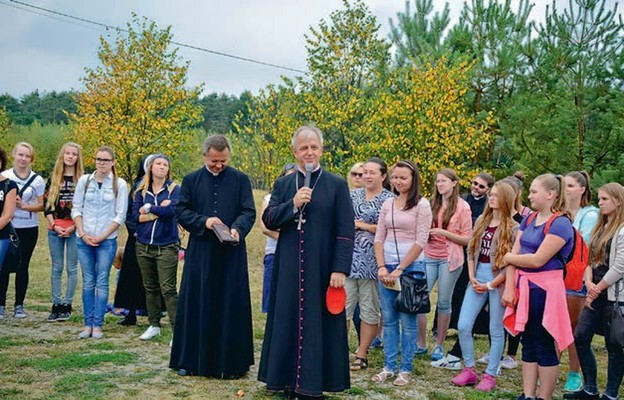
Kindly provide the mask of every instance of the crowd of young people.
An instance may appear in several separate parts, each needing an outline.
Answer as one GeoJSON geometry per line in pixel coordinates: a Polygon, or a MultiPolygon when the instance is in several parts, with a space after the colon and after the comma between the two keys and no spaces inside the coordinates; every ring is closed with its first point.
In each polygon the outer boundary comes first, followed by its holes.
{"type": "MultiPolygon", "coordinates": [[[[591,344],[594,333],[604,334],[608,351],[607,382],[603,399],[617,399],[624,371],[624,351],[610,339],[610,320],[617,301],[624,301],[624,188],[618,183],[607,183],[598,189],[598,208],[592,205],[589,175],[575,170],[563,176],[544,173],[531,182],[528,198],[531,208],[521,205],[523,176],[518,174],[496,181],[485,172],[475,176],[468,196],[460,196],[460,179],[452,169],[442,168],[435,176],[431,198],[423,196],[418,166],[404,159],[389,168],[383,160],[375,157],[353,166],[349,175],[355,230],[352,267],[346,283],[346,321],[356,320],[359,330],[357,349],[352,358],[351,371],[363,371],[369,367],[368,349],[382,331],[384,366],[370,378],[380,384],[390,379],[396,387],[410,384],[414,356],[429,354],[433,366],[461,371],[450,381],[457,386],[475,385],[475,389],[487,392],[495,389],[502,365],[514,369],[519,337],[522,344],[523,399],[551,399],[557,382],[561,352],[569,351],[569,369],[563,388],[566,398],[598,398],[597,367],[591,344]],[[428,351],[427,315],[398,311],[394,304],[399,292],[395,289],[403,274],[424,280],[431,296],[437,283],[434,327],[435,345],[428,351]],[[564,285],[564,267],[576,247],[575,228],[590,250],[582,287],[572,290],[564,285]],[[476,365],[473,334],[487,332],[490,342],[486,368],[481,377],[476,365]],[[449,327],[457,327],[459,341],[446,355],[444,349],[449,327]],[[505,357],[505,342],[510,347],[505,357]]],[[[140,337],[149,340],[160,333],[161,310],[166,309],[172,328],[176,318],[179,238],[176,211],[180,189],[169,177],[170,159],[159,153],[144,158],[139,168],[145,171],[130,188],[116,173],[114,149],[104,146],[95,152],[95,171],[85,175],[81,145],[69,141],[62,148],[47,182],[30,168],[36,156],[32,145],[20,141],[12,150],[13,167],[9,169],[7,153],[0,148],[0,285],[0,319],[7,318],[6,295],[12,271],[15,275],[15,299],[12,316],[20,320],[27,317],[24,303],[28,286],[30,260],[38,238],[38,212],[43,211],[48,228],[52,309],[48,322],[69,320],[81,265],[84,326],[78,337],[101,339],[109,293],[109,272],[117,251],[117,234],[125,222],[131,235],[125,251],[136,263],[135,271],[149,318],[149,327],[140,337]],[[14,236],[20,237],[21,261],[17,269],[3,262],[14,236]],[[64,295],[62,283],[64,271],[67,275],[64,295]]],[[[263,227],[263,233],[268,236],[264,264],[263,312],[267,310],[270,298],[273,257],[280,232],[263,227]]],[[[296,164],[286,164],[282,176],[298,171],[296,164]]],[[[136,311],[137,303],[133,300],[130,312],[136,311]]]]}

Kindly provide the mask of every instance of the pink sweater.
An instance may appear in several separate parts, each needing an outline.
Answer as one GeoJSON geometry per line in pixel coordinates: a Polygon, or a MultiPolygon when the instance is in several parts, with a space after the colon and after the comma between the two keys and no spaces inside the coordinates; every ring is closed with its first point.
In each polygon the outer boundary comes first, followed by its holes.
{"type": "Polygon", "coordinates": [[[384,244],[384,258],[387,265],[398,264],[398,258],[399,256],[402,260],[414,243],[418,244],[422,249],[426,245],[432,220],[431,208],[428,200],[423,198],[410,210],[404,211],[395,206],[394,209],[394,233],[392,227],[392,205],[395,198],[390,198],[385,201],[382,206],[375,236],[375,242],[384,244]],[[394,237],[396,232],[397,245],[395,247],[394,237]]]}
{"type": "Polygon", "coordinates": [[[542,323],[544,327],[554,339],[560,352],[562,351],[574,342],[569,315],[567,308],[566,293],[563,278],[563,270],[550,270],[538,272],[527,272],[516,269],[516,282],[518,287],[516,291],[517,307],[507,307],[503,319],[504,325],[511,334],[515,335],[524,331],[529,315],[529,281],[547,292],[542,323]]]}

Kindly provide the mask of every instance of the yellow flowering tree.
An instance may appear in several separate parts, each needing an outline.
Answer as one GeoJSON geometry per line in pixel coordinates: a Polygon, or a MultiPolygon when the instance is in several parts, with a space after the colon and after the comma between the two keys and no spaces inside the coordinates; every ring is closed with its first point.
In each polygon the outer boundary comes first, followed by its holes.
{"type": "Polygon", "coordinates": [[[86,164],[92,166],[94,150],[101,145],[109,145],[116,151],[119,175],[129,180],[136,174],[135,169],[142,156],[155,152],[163,152],[175,160],[177,156],[187,154],[193,148],[196,152],[196,140],[192,128],[202,121],[202,106],[197,102],[202,87],[186,87],[189,63],[181,60],[176,49],[171,49],[171,26],[160,30],[154,22],[133,15],[132,23],[128,23],[126,31],[118,31],[114,43],[110,43],[101,36],[98,55],[101,65],[93,69],[87,68],[83,79],[84,89],[76,94],[77,112],[70,115],[71,119],[69,138],[83,145],[86,164]]]}

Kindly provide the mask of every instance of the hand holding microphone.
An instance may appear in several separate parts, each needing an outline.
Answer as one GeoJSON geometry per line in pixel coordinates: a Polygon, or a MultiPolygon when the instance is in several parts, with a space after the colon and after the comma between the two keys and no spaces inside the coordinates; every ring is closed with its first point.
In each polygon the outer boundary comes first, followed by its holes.
{"type": "Polygon", "coordinates": [[[303,185],[296,193],[293,199],[294,207],[300,208],[311,201],[312,194],[312,190],[310,187],[312,170],[314,169],[314,165],[310,163],[305,164],[305,176],[303,185]]]}

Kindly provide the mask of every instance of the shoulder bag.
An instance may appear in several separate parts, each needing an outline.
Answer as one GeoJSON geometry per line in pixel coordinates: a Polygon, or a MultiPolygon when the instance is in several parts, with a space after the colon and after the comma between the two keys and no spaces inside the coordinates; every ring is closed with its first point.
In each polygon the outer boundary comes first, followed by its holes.
{"type": "Polygon", "coordinates": [[[622,282],[622,278],[619,281],[615,283],[615,304],[613,309],[609,328],[610,334],[609,341],[611,345],[620,347],[624,347],[624,314],[622,308],[624,305],[619,302],[620,285],[622,282]]]}
{"type": "MultiPolygon", "coordinates": [[[[400,285],[401,289],[394,302],[393,307],[399,312],[410,314],[422,314],[429,313],[431,308],[426,278],[417,278],[411,274],[407,273],[403,273],[400,277],[400,285]]],[[[394,221],[394,199],[393,199],[391,212],[392,214],[392,227],[397,255],[400,264],[400,259],[394,221]]]]}

